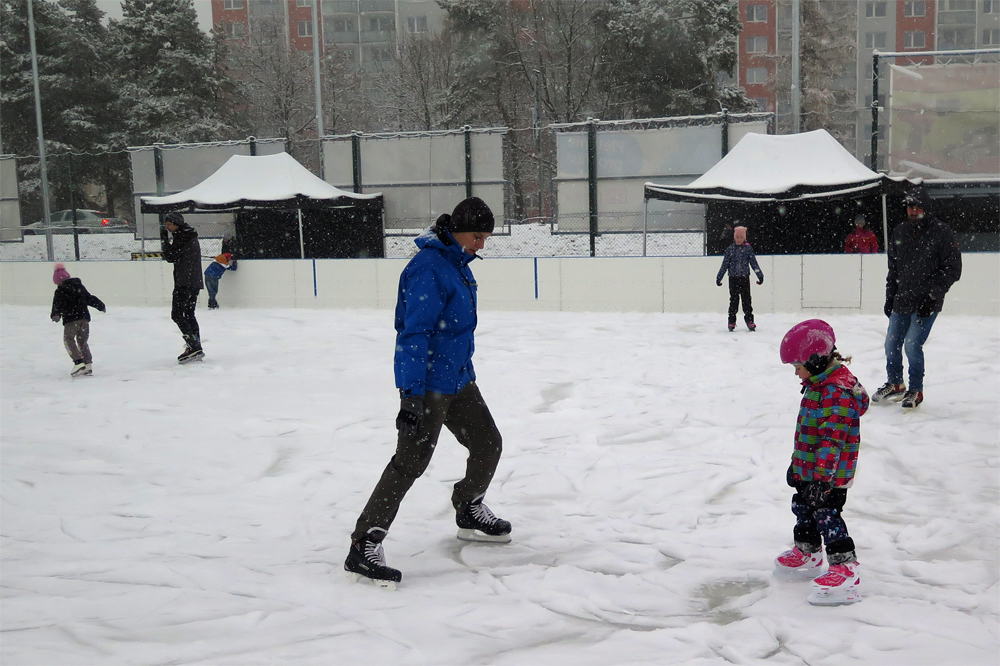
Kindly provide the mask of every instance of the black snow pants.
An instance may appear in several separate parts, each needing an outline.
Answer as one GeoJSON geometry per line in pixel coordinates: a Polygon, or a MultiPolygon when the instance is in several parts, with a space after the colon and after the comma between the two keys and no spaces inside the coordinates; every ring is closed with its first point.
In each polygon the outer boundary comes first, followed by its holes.
{"type": "Polygon", "coordinates": [[[738,277],[730,276],[729,281],[730,301],[728,313],[728,320],[729,324],[735,324],[741,297],[745,323],[754,323],[750,287],[750,277],[738,277]]]}
{"type": "Polygon", "coordinates": [[[175,286],[172,296],[171,318],[177,325],[187,345],[193,349],[201,349],[199,326],[195,314],[199,290],[193,287],[175,286]]]}
{"type": "Polygon", "coordinates": [[[434,452],[442,425],[448,428],[460,444],[469,451],[465,476],[454,485],[451,501],[456,511],[486,492],[501,457],[502,439],[489,410],[475,382],[470,382],[458,394],[450,395],[429,392],[424,395],[425,414],[415,436],[410,438],[398,435],[396,452],[384,470],[357,522],[351,538],[355,542],[365,536],[371,527],[379,527],[388,530],[396,516],[401,501],[415,480],[424,473],[434,452]]]}

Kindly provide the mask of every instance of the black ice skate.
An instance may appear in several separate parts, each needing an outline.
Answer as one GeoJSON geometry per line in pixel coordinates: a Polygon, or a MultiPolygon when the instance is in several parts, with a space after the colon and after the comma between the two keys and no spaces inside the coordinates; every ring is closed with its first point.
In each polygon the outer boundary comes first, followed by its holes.
{"type": "Polygon", "coordinates": [[[459,528],[457,538],[466,541],[506,543],[511,542],[511,524],[507,521],[497,518],[483,502],[482,494],[474,500],[456,514],[456,522],[459,528]]]}
{"type": "Polygon", "coordinates": [[[179,364],[184,364],[203,359],[205,355],[203,351],[200,347],[198,348],[187,347],[177,358],[179,364]]]}
{"type": "Polygon", "coordinates": [[[359,580],[363,577],[367,578],[380,587],[394,589],[401,580],[401,571],[386,566],[382,544],[387,531],[377,526],[369,529],[365,537],[351,545],[344,567],[345,571],[354,576],[355,580],[359,580]]]}

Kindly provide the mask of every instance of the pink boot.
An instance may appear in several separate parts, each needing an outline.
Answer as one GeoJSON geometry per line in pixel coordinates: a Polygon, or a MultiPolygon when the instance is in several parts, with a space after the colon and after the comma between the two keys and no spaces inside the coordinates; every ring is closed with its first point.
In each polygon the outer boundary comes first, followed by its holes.
{"type": "Polygon", "coordinates": [[[857,560],[831,566],[827,572],[813,580],[814,591],[808,598],[809,604],[829,606],[852,604],[861,601],[859,589],[860,581],[860,568],[857,560]]]}
{"type": "Polygon", "coordinates": [[[823,555],[822,550],[812,553],[806,553],[802,551],[795,545],[791,550],[787,550],[781,554],[775,559],[775,563],[778,569],[788,571],[803,572],[811,576],[815,576],[820,572],[823,565],[823,555]]]}

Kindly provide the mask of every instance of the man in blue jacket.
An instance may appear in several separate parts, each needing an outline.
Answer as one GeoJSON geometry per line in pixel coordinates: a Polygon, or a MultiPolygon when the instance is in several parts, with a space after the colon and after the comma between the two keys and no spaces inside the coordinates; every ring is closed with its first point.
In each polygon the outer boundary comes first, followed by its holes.
{"type": "Polygon", "coordinates": [[[358,519],[344,570],[370,579],[384,587],[394,587],[401,579],[400,571],[386,566],[381,544],[407,491],[428,465],[444,425],[469,452],[465,477],[454,485],[452,499],[460,540],[509,543],[511,524],[496,517],[482,501],[501,457],[502,439],[478,387],[472,361],[477,313],[476,283],[469,265],[494,229],[494,217],[487,204],[475,196],[460,202],[451,215],[445,214],[415,241],[419,251],[401,273],[395,317],[396,339],[394,370],[402,404],[396,420],[397,448],[358,519]]]}
{"type": "Polygon", "coordinates": [[[736,318],[741,298],[745,322],[751,332],[755,331],[756,327],[754,320],[750,290],[750,272],[751,266],[757,277],[757,285],[762,284],[764,277],[756,259],[752,246],[746,240],[746,227],[738,226],[734,230],[734,243],[727,248],[724,258],[716,279],[717,286],[721,286],[723,277],[728,270],[729,280],[730,302],[728,313],[728,329],[731,332],[735,330],[736,318]]]}

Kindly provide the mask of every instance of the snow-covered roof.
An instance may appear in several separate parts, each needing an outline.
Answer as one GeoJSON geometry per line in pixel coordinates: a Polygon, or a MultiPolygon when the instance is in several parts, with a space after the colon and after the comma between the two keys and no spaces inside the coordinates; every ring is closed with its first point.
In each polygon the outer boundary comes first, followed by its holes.
{"type": "Polygon", "coordinates": [[[881,186],[884,176],[871,170],[859,161],[824,129],[787,135],[746,134],[726,156],[700,177],[687,186],[661,185],[646,182],[645,197],[651,198],[693,202],[720,201],[751,201],[760,202],[795,199],[818,198],[849,194],[881,186]]]}
{"type": "Polygon", "coordinates": [[[141,209],[143,213],[158,213],[187,210],[235,210],[247,208],[325,208],[341,206],[353,206],[364,201],[381,200],[382,194],[357,194],[336,188],[314,175],[286,152],[271,155],[257,156],[234,155],[214,173],[199,184],[179,193],[163,196],[141,196],[141,209]]]}

